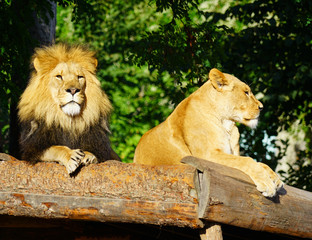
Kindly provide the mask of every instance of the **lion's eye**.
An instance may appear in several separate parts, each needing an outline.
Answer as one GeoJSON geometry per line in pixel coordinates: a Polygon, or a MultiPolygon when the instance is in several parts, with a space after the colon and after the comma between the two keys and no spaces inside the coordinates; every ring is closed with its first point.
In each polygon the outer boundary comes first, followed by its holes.
{"type": "Polygon", "coordinates": [[[245,91],[245,93],[248,97],[249,95],[249,91],[245,91]]]}
{"type": "Polygon", "coordinates": [[[56,75],[56,78],[60,80],[63,80],[61,75],[56,75]]]}
{"type": "Polygon", "coordinates": [[[78,80],[80,80],[84,78],[84,76],[78,75],[78,80]]]}

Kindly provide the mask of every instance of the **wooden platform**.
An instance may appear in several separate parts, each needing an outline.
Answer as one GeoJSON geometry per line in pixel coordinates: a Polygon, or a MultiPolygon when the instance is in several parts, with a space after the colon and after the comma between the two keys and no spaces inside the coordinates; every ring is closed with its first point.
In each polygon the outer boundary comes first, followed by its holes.
{"type": "Polygon", "coordinates": [[[249,177],[237,170],[199,159],[189,157],[181,160],[187,164],[178,166],[160,166],[156,167],[132,164],[128,164],[112,161],[83,167],[75,177],[69,177],[64,167],[55,163],[39,163],[31,165],[24,161],[19,161],[5,154],[0,154],[0,192],[0,229],[8,229],[35,226],[51,226],[60,225],[65,221],[68,225],[79,224],[85,225],[89,222],[107,225],[126,226],[133,225],[139,232],[143,233],[142,227],[146,226],[146,229],[168,229],[173,228],[183,235],[184,231],[201,233],[202,240],[209,232],[210,226],[219,226],[223,228],[246,229],[264,234],[281,234],[285,237],[312,238],[312,193],[287,186],[275,199],[264,198],[256,189],[249,177]],[[33,222],[30,226],[26,222],[33,222]]]}

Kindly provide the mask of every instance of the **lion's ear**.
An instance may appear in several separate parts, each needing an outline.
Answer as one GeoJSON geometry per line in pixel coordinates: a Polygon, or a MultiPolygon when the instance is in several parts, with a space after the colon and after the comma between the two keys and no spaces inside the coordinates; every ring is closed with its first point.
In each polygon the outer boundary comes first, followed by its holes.
{"type": "Polygon", "coordinates": [[[209,79],[210,79],[212,84],[216,90],[221,91],[222,91],[223,87],[228,85],[228,81],[222,72],[215,68],[213,68],[209,73],[209,79]]]}
{"type": "Polygon", "coordinates": [[[38,57],[34,58],[33,63],[35,70],[38,72],[40,68],[40,62],[38,58],[36,58],[38,57]]]}
{"type": "Polygon", "coordinates": [[[94,59],[94,64],[95,68],[96,68],[98,64],[98,60],[96,59],[94,59]]]}

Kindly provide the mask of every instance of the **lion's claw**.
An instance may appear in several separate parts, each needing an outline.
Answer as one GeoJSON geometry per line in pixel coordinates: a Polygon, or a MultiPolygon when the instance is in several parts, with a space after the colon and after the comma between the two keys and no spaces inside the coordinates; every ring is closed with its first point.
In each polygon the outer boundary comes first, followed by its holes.
{"type": "Polygon", "coordinates": [[[69,174],[73,173],[79,166],[80,165],[82,160],[85,156],[85,154],[82,150],[78,149],[74,149],[76,150],[72,150],[70,158],[65,166],[69,174]]]}
{"type": "Polygon", "coordinates": [[[67,158],[63,159],[64,160],[60,162],[66,167],[67,172],[70,174],[74,173],[80,165],[85,166],[93,163],[97,163],[98,161],[96,157],[92,153],[79,149],[75,149],[73,150],[69,149],[68,152],[67,158]]]}
{"type": "Polygon", "coordinates": [[[98,161],[96,157],[91,153],[86,151],[85,154],[84,158],[82,159],[81,164],[85,165],[85,166],[93,163],[97,163],[98,161]]]}

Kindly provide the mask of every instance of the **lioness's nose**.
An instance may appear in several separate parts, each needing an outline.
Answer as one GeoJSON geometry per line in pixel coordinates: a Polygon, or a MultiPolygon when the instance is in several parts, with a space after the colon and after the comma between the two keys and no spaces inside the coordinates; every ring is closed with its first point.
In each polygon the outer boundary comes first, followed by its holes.
{"type": "Polygon", "coordinates": [[[71,93],[73,95],[81,91],[79,90],[81,89],[73,88],[69,88],[65,90],[67,91],[65,92],[71,93]]]}
{"type": "Polygon", "coordinates": [[[260,111],[263,110],[264,107],[262,103],[260,102],[259,101],[259,106],[258,107],[260,111]]]}

